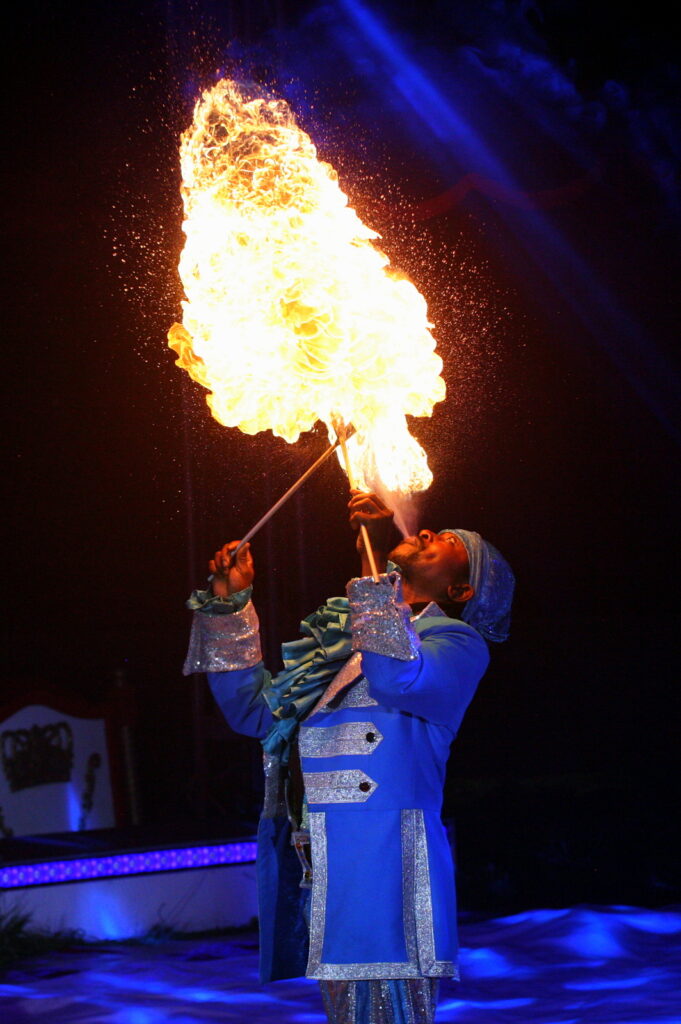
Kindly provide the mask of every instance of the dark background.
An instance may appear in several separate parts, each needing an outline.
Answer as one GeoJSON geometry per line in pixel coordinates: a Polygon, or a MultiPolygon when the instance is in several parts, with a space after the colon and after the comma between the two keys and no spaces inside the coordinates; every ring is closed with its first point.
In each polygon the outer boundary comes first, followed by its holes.
{"type": "MultiPolygon", "coordinates": [[[[413,428],[428,450],[436,482],[421,503],[421,525],[477,528],[506,554],[518,579],[512,639],[498,650],[457,740],[446,796],[446,818],[455,821],[463,902],[476,907],[585,900],[665,903],[679,898],[678,813],[679,404],[677,347],[679,202],[678,68],[669,16],[661,5],[627,13],[616,3],[468,3],[142,2],[39,4],[28,1],[7,54],[4,183],[7,240],[4,342],[6,632],[0,691],[6,701],[38,681],[101,702],[118,693],[133,720],[142,822],[149,827],[252,829],[260,785],[257,744],[233,736],[215,714],[204,683],[181,678],[189,620],[183,603],[216,546],[242,532],[324,448],[321,428],[292,447],[268,435],[246,438],[211,421],[201,389],[175,367],[164,336],[181,311],[177,263],[182,241],[177,144],[198,93],[224,73],[253,78],[285,96],[396,265],[408,272],[428,300],[448,385],[448,400],[413,428]]],[[[355,573],[353,538],[345,525],[346,479],[331,461],[256,540],[257,594],[271,665],[300,618],[355,573]]]]}

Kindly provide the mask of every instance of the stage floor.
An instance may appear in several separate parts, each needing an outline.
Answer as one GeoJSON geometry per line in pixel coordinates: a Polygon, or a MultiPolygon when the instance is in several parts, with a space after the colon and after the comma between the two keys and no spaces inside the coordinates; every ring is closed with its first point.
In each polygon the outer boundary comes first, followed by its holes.
{"type": "MultiPolygon", "coordinates": [[[[569,909],[534,911],[503,918],[461,922],[461,984],[443,983],[437,1023],[468,1024],[681,1024],[681,907],[659,910],[578,907],[569,909]]],[[[23,961],[0,980],[0,1020],[5,1024],[155,1024],[192,1024],[209,1021],[267,1024],[322,1024],[324,1017],[316,984],[302,979],[260,987],[257,981],[257,935],[247,933],[226,938],[195,938],[134,945],[103,943],[23,961]]]]}

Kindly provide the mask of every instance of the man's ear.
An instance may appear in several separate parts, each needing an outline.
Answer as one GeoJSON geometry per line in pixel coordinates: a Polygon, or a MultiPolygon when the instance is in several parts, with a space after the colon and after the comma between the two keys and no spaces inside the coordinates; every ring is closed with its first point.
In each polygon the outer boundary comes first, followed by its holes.
{"type": "Polygon", "coordinates": [[[450,584],[447,589],[447,595],[450,601],[458,604],[467,602],[474,596],[475,592],[473,587],[468,583],[460,583],[458,584],[450,584]]]}

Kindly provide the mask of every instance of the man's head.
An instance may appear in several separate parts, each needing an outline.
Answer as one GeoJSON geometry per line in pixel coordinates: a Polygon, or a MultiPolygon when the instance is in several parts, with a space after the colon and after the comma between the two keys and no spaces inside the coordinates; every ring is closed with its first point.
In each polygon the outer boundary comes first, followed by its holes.
{"type": "Polygon", "coordinates": [[[405,538],[390,554],[390,559],[402,569],[405,597],[411,603],[431,600],[446,603],[463,604],[471,598],[474,592],[469,580],[469,562],[467,550],[461,538],[453,531],[438,533],[423,528],[417,535],[405,538]]]}
{"type": "Polygon", "coordinates": [[[429,530],[423,530],[415,537],[408,537],[393,550],[390,557],[402,570],[405,601],[411,604],[431,600],[443,605],[453,605],[455,614],[474,627],[488,640],[499,642],[507,639],[510,626],[510,614],[515,582],[512,570],[496,548],[473,531],[448,529],[436,534],[429,530]]]}

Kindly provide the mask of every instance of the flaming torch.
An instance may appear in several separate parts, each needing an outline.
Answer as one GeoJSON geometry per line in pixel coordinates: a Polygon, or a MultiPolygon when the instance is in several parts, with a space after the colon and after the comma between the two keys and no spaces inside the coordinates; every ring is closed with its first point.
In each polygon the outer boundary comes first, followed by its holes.
{"type": "Polygon", "coordinates": [[[263,95],[262,90],[223,79],[200,96],[191,126],[183,133],[180,147],[186,242],[178,265],[185,293],[182,324],[174,324],[167,335],[179,365],[208,390],[207,403],[218,422],[252,434],[266,429],[292,443],[320,419],[328,426],[331,441],[341,440],[348,473],[357,487],[407,494],[426,489],[432,480],[425,453],[408,431],[405,415],[428,416],[446,392],[424,299],[412,283],[389,267],[389,259],[373,244],[378,234],[362,223],[339,186],[336,171],[318,158],[313,141],[298,125],[287,102],[263,95]]]}

